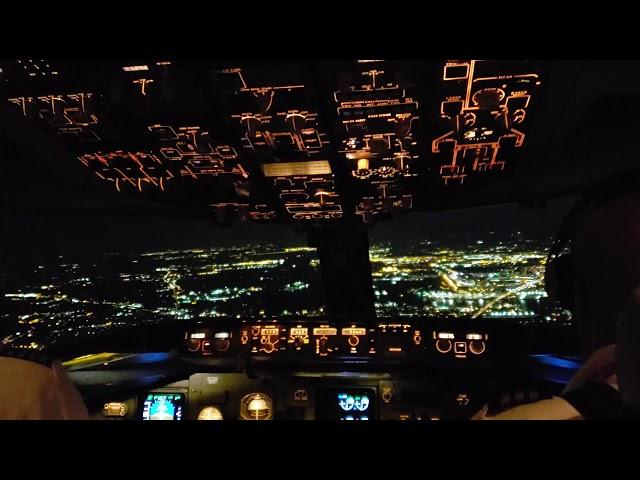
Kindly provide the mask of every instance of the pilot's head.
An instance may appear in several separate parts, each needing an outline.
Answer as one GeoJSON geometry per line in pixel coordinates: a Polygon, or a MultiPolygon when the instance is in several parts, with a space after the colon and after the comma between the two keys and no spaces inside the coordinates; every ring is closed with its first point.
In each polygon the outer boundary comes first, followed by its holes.
{"type": "Polygon", "coordinates": [[[598,348],[615,343],[617,318],[632,290],[640,284],[640,192],[626,194],[611,199],[589,209],[576,226],[572,243],[572,261],[574,301],[574,317],[580,332],[581,347],[585,355],[589,355],[598,348]]]}

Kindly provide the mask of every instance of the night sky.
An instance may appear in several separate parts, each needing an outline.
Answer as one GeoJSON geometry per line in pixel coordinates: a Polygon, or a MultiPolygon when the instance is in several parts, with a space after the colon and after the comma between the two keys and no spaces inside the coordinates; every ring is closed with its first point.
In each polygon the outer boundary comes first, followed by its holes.
{"type": "MultiPolygon", "coordinates": [[[[61,255],[88,256],[106,252],[132,252],[232,245],[263,242],[284,245],[306,245],[306,234],[298,233],[283,225],[234,224],[231,228],[216,227],[206,220],[182,218],[117,216],[111,215],[34,214],[5,214],[5,255],[9,264],[15,264],[15,259],[22,259],[27,263],[42,261],[61,255]]],[[[554,234],[559,226],[562,216],[571,205],[571,199],[550,201],[544,209],[524,209],[514,205],[507,205],[430,213],[414,212],[393,220],[378,223],[370,229],[371,242],[411,238],[418,240],[448,236],[477,236],[481,238],[491,231],[501,237],[520,230],[526,237],[543,238],[554,234]]]]}

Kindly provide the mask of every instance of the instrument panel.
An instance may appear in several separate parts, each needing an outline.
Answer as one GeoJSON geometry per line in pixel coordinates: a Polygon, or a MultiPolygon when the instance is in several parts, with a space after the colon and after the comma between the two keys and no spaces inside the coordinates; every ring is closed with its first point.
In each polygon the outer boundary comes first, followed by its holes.
{"type": "Polygon", "coordinates": [[[473,188],[512,174],[520,159],[520,151],[528,141],[531,120],[543,86],[544,62],[460,59],[425,62],[407,62],[391,60],[358,60],[346,62],[193,62],[160,58],[137,62],[52,62],[30,59],[0,62],[4,81],[0,87],[0,100],[16,117],[41,128],[69,151],[69,163],[60,170],[81,169],[90,177],[121,192],[194,207],[225,226],[233,221],[282,222],[305,228],[353,221],[369,224],[425,207],[435,191],[457,196],[460,183],[473,188]]]}
{"type": "Polygon", "coordinates": [[[233,326],[217,324],[200,323],[185,331],[181,350],[187,357],[212,358],[250,358],[258,360],[293,361],[339,360],[343,359],[392,361],[396,359],[420,361],[436,361],[481,363],[490,361],[491,335],[486,329],[479,326],[466,325],[448,329],[435,325],[427,325],[421,321],[382,320],[375,322],[341,322],[324,319],[312,320],[284,320],[267,319],[260,321],[247,320],[233,326]]]}
{"type": "Polygon", "coordinates": [[[381,380],[380,376],[356,377],[345,379],[326,377],[252,378],[243,373],[194,373],[186,380],[148,391],[136,397],[106,403],[100,411],[94,413],[94,418],[111,420],[174,421],[194,420],[211,421],[233,420],[246,421],[295,420],[362,421],[389,420],[434,420],[467,415],[469,401],[462,403],[457,400],[461,395],[468,399],[468,393],[461,393],[455,388],[446,392],[433,386],[427,386],[417,378],[397,379],[393,381],[381,380]]]}
{"type": "MultiPolygon", "coordinates": [[[[94,414],[97,418],[119,420],[316,420],[347,421],[468,419],[488,402],[493,411],[552,395],[565,384],[557,380],[568,372],[549,370],[549,365],[522,354],[530,352],[528,335],[517,335],[497,322],[446,318],[411,318],[348,319],[337,317],[284,317],[201,321],[183,330],[180,348],[166,357],[166,365],[143,367],[142,359],[131,359],[130,365],[140,365],[142,378],[176,367],[182,380],[167,384],[161,375],[156,385],[140,382],[136,397],[118,398],[111,394],[94,414]],[[540,375],[546,383],[531,385],[519,377],[523,371],[540,375]],[[518,383],[513,392],[502,390],[514,382],[518,383]]],[[[562,370],[571,361],[557,363],[562,370]]],[[[72,375],[91,375],[80,370],[72,375]]]]}

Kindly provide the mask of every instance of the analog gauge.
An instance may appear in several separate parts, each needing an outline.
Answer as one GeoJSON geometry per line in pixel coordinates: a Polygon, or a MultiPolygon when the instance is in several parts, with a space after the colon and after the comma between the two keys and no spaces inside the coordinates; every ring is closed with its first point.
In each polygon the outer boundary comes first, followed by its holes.
{"type": "Polygon", "coordinates": [[[240,418],[243,420],[271,420],[273,417],[273,409],[271,397],[263,393],[252,393],[242,398],[240,406],[240,418]]]}
{"type": "Polygon", "coordinates": [[[214,406],[209,406],[202,409],[198,415],[197,420],[223,420],[223,415],[219,408],[214,406]]]}

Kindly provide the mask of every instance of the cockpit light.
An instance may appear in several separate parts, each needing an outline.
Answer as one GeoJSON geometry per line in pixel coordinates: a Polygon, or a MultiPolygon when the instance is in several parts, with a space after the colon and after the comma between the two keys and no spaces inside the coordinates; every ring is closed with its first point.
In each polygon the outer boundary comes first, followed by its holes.
{"type": "Polygon", "coordinates": [[[440,339],[454,339],[454,337],[455,337],[453,333],[443,332],[441,332],[437,334],[437,338],[440,339]]]}

